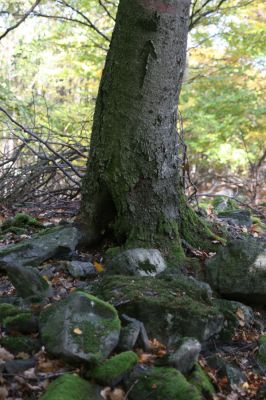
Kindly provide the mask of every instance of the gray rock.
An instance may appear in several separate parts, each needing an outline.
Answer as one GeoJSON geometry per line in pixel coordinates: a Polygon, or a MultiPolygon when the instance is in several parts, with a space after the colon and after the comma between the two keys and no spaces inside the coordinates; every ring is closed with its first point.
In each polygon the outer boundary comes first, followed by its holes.
{"type": "Polygon", "coordinates": [[[84,361],[90,363],[95,363],[100,362],[108,357],[112,351],[118,344],[120,331],[120,322],[116,310],[109,304],[98,299],[98,298],[83,292],[73,292],[68,298],[57,303],[42,311],[40,318],[40,327],[42,340],[48,352],[74,362],[84,361]]]}
{"type": "Polygon", "coordinates": [[[231,210],[225,211],[227,210],[220,212],[219,211],[218,216],[219,218],[231,224],[235,225],[246,226],[248,227],[252,225],[251,214],[249,210],[231,210]]]}
{"type": "Polygon", "coordinates": [[[9,333],[14,332],[18,332],[24,334],[36,333],[38,330],[38,319],[30,312],[20,312],[22,313],[12,316],[6,317],[3,321],[3,325],[7,332],[9,333]]]}
{"type": "Polygon", "coordinates": [[[149,340],[146,330],[143,323],[133,318],[128,317],[124,314],[122,314],[121,318],[128,322],[126,326],[121,328],[120,336],[119,341],[118,347],[123,351],[132,350],[137,343],[142,348],[146,351],[149,351],[151,346],[149,340]]]}
{"type": "Polygon", "coordinates": [[[250,304],[266,304],[266,242],[252,239],[246,240],[235,240],[231,242],[225,247],[221,247],[213,258],[207,261],[206,266],[206,278],[212,288],[216,289],[222,295],[233,300],[238,300],[250,304]]]}
{"type": "Polygon", "coordinates": [[[196,287],[181,276],[166,280],[162,279],[155,279],[152,277],[139,277],[119,276],[114,275],[104,277],[99,288],[98,295],[108,301],[112,302],[121,314],[124,313],[129,316],[133,316],[140,321],[143,321],[149,337],[157,339],[169,347],[181,337],[193,337],[202,342],[206,341],[211,337],[222,331],[224,318],[220,311],[205,299],[204,301],[202,290],[196,287]]]}
{"type": "Polygon", "coordinates": [[[94,277],[98,274],[93,264],[89,262],[75,261],[68,261],[70,262],[66,262],[66,265],[69,273],[75,278],[94,277]]]}
{"type": "Polygon", "coordinates": [[[107,264],[107,271],[111,273],[121,273],[121,271],[124,275],[149,276],[155,276],[161,273],[166,270],[167,266],[163,257],[160,251],[156,249],[134,248],[136,249],[130,249],[123,252],[114,257],[111,262],[107,264]]]}
{"type": "Polygon", "coordinates": [[[181,371],[181,372],[185,374],[190,372],[197,362],[201,349],[201,345],[197,339],[191,338],[184,338],[181,345],[175,351],[170,353],[169,358],[169,365],[174,367],[181,371]]]}
{"type": "Polygon", "coordinates": [[[50,229],[46,232],[42,232],[34,236],[30,239],[14,245],[8,246],[0,251],[0,269],[7,269],[11,266],[24,266],[28,265],[32,266],[37,266],[44,261],[53,257],[62,257],[74,251],[79,241],[79,232],[75,227],[69,226],[64,227],[59,227],[50,229]]]}
{"type": "Polygon", "coordinates": [[[7,274],[9,279],[12,283],[16,289],[18,295],[24,298],[29,298],[39,300],[52,295],[52,290],[49,286],[47,282],[39,273],[36,269],[29,266],[26,266],[10,265],[7,270],[7,274]]]}
{"type": "Polygon", "coordinates": [[[5,369],[7,372],[8,373],[14,375],[21,373],[27,370],[28,369],[35,367],[36,363],[36,359],[34,358],[30,358],[32,359],[22,360],[10,360],[5,362],[5,369]]]}
{"type": "Polygon", "coordinates": [[[230,363],[229,363],[224,359],[220,356],[214,355],[208,358],[207,357],[207,362],[210,367],[216,369],[217,371],[218,376],[222,377],[226,376],[230,384],[238,384],[246,381],[246,377],[245,376],[237,365],[230,363]]]}

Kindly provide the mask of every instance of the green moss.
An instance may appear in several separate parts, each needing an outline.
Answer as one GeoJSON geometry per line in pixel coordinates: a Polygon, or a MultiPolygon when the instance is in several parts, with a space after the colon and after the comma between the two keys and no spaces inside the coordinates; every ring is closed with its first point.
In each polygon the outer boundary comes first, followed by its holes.
{"type": "Polygon", "coordinates": [[[3,326],[10,331],[16,331],[20,332],[27,330],[28,326],[32,324],[32,320],[33,316],[31,312],[22,312],[22,313],[12,316],[6,317],[3,321],[3,326]]]}
{"type": "Polygon", "coordinates": [[[259,345],[261,345],[265,343],[266,343],[266,334],[262,335],[261,335],[259,339],[259,345]]]}
{"type": "Polygon", "coordinates": [[[97,399],[94,387],[88,382],[75,375],[65,374],[50,384],[46,392],[40,399],[43,400],[93,400],[97,399]]]}
{"type": "Polygon", "coordinates": [[[10,232],[17,234],[22,234],[26,232],[28,227],[42,227],[42,224],[41,224],[34,218],[24,213],[19,213],[15,215],[15,217],[5,220],[1,226],[1,231],[5,233],[10,232]]]}
{"type": "Polygon", "coordinates": [[[212,396],[215,392],[215,390],[209,378],[199,364],[197,364],[189,379],[189,383],[193,384],[203,395],[207,395],[212,396]]]}
{"type": "Polygon", "coordinates": [[[141,376],[138,381],[133,387],[131,394],[133,398],[137,398],[140,400],[148,399],[157,400],[201,400],[201,396],[197,389],[192,385],[189,384],[185,378],[180,372],[175,369],[171,368],[154,368],[141,376]]]}
{"type": "Polygon", "coordinates": [[[136,365],[138,361],[138,357],[135,353],[131,351],[127,351],[119,354],[113,357],[108,360],[103,364],[95,368],[92,372],[92,378],[93,378],[100,383],[110,385],[117,380],[127,373],[136,365]]]}
{"type": "Polygon", "coordinates": [[[41,348],[40,347],[41,345],[39,341],[33,338],[25,336],[7,336],[0,338],[0,345],[2,346],[12,353],[16,354],[20,352],[32,353],[36,351],[41,348]]]}
{"type": "Polygon", "coordinates": [[[16,315],[21,312],[21,309],[11,304],[6,303],[2,303],[1,305],[0,303],[0,322],[1,322],[7,317],[16,315]]]}
{"type": "Polygon", "coordinates": [[[259,364],[264,365],[262,366],[266,367],[266,340],[264,343],[260,344],[257,356],[257,361],[258,359],[259,364]]]}

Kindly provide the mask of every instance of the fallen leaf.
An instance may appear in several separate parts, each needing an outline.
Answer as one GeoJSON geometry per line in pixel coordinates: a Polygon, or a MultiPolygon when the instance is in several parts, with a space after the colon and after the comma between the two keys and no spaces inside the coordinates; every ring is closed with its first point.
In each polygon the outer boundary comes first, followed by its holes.
{"type": "Polygon", "coordinates": [[[111,394],[111,389],[110,387],[106,387],[102,390],[101,390],[100,394],[101,396],[104,400],[108,400],[109,396],[110,392],[111,394]]]}
{"type": "Polygon", "coordinates": [[[104,271],[104,267],[103,264],[100,263],[96,261],[94,261],[93,264],[97,272],[100,273],[104,271]]]}
{"type": "Polygon", "coordinates": [[[112,400],[124,400],[125,396],[125,392],[121,389],[119,388],[114,389],[112,392],[109,393],[109,399],[112,400]]]}
{"type": "Polygon", "coordinates": [[[78,328],[74,328],[73,331],[75,334],[80,335],[83,333],[82,330],[81,330],[78,328]]]}

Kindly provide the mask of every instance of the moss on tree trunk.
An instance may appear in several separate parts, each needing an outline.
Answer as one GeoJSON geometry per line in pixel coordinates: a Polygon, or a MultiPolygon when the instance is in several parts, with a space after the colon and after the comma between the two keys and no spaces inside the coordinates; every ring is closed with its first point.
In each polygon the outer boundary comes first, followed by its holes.
{"type": "Polygon", "coordinates": [[[200,245],[203,237],[210,234],[207,228],[186,205],[179,175],[179,145],[176,129],[178,100],[185,64],[190,0],[120,0],[116,22],[99,89],[94,118],[87,172],[83,182],[81,213],[79,219],[85,228],[87,244],[98,240],[109,231],[113,233],[118,243],[130,247],[136,246],[160,248],[166,254],[173,254],[177,258],[182,257],[183,253],[180,241],[180,233],[193,245],[200,245]]]}

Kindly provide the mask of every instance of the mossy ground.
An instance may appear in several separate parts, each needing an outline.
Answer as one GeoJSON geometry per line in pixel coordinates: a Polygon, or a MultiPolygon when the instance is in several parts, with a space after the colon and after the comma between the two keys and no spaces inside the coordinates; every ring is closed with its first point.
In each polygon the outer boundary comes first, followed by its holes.
{"type": "Polygon", "coordinates": [[[110,385],[132,369],[136,365],[138,361],[138,357],[135,353],[131,351],[127,351],[114,356],[105,362],[104,364],[100,365],[93,370],[91,376],[97,381],[103,384],[110,385]]]}

